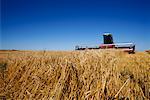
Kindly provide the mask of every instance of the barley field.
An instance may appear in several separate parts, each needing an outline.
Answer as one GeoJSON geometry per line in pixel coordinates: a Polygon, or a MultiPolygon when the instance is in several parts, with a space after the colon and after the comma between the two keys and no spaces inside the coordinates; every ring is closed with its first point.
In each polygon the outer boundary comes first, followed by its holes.
{"type": "Polygon", "coordinates": [[[0,97],[8,99],[24,99],[31,100],[35,99],[52,100],[112,100],[150,100],[150,54],[147,52],[137,52],[134,54],[128,54],[121,51],[111,50],[86,50],[84,51],[0,51],[0,97]]]}

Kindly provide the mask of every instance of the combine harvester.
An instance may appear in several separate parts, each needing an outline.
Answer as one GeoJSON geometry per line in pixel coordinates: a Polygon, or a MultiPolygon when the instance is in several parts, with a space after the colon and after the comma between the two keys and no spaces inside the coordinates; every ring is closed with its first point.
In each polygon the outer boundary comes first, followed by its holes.
{"type": "Polygon", "coordinates": [[[133,43],[128,42],[130,43],[114,43],[113,41],[113,37],[111,33],[104,33],[103,35],[103,39],[104,43],[99,45],[100,46],[95,47],[81,46],[77,46],[76,45],[75,50],[85,50],[90,49],[88,50],[95,49],[120,49],[124,51],[125,52],[131,53],[135,53],[135,44],[133,43]]]}

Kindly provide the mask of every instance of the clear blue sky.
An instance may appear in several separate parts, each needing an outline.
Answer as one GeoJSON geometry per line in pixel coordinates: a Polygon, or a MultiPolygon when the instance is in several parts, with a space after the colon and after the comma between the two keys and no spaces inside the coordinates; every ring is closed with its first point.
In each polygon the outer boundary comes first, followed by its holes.
{"type": "Polygon", "coordinates": [[[98,45],[102,43],[102,32],[110,32],[113,34],[115,42],[135,42],[137,50],[141,50],[150,49],[150,0],[1,0],[1,20],[0,49],[4,49],[37,50],[44,50],[42,49],[51,50],[73,50],[75,45],[81,44],[94,45],[98,45]]]}

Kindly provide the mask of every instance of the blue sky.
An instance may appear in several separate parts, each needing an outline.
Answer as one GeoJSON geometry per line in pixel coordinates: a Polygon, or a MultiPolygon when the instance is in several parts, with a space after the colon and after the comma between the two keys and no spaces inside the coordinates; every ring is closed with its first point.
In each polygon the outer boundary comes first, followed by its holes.
{"type": "Polygon", "coordinates": [[[132,42],[136,44],[136,49],[141,50],[150,49],[150,0],[1,0],[1,22],[0,43],[1,41],[0,49],[8,49],[31,50],[73,50],[75,45],[98,45],[103,42],[102,36],[103,32],[112,32],[115,42],[132,42]]]}

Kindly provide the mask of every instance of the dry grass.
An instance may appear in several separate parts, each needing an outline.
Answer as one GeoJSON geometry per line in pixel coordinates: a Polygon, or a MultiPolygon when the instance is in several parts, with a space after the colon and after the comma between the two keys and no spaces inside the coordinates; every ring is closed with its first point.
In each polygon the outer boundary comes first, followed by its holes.
{"type": "Polygon", "coordinates": [[[80,100],[84,99],[89,100],[89,99],[98,100],[105,100],[121,99],[129,100],[127,99],[136,100],[141,100],[150,99],[150,55],[145,52],[141,52],[134,54],[127,54],[120,51],[108,50],[98,50],[92,51],[73,51],[63,52],[27,51],[12,51],[14,52],[8,51],[7,52],[1,51],[0,53],[1,65],[0,63],[1,68],[0,79],[1,87],[0,85],[1,96],[6,96],[7,99],[52,99],[57,100],[62,99],[66,100],[71,99],[80,100]]]}

